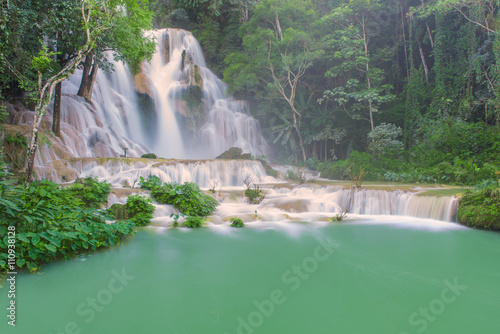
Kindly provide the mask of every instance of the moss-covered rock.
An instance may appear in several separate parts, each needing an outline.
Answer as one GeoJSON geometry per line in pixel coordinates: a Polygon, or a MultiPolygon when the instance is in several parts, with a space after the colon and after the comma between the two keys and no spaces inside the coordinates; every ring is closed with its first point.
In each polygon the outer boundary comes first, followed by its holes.
{"type": "Polygon", "coordinates": [[[457,214],[457,222],[475,228],[500,230],[500,193],[499,189],[485,189],[480,191],[468,191],[461,197],[457,214]]]}
{"type": "Polygon", "coordinates": [[[129,219],[128,213],[127,212],[126,205],[117,203],[116,203],[107,209],[107,210],[113,217],[116,220],[124,220],[129,219]]]}
{"type": "Polygon", "coordinates": [[[253,156],[249,153],[245,153],[241,155],[238,159],[249,160],[253,160],[253,156]]]}
{"type": "Polygon", "coordinates": [[[259,159],[259,160],[263,166],[265,170],[267,175],[274,177],[278,177],[279,176],[279,172],[273,169],[265,160],[259,159]]]}
{"type": "Polygon", "coordinates": [[[220,155],[215,158],[218,159],[238,159],[241,157],[242,153],[242,149],[237,147],[231,147],[220,155]]]}

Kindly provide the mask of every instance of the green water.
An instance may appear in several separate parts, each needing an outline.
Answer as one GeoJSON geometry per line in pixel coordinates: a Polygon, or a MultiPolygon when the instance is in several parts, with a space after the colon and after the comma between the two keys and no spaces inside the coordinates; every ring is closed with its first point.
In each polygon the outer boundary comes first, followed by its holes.
{"type": "Polygon", "coordinates": [[[83,259],[46,266],[42,275],[18,274],[16,283],[17,327],[7,326],[7,290],[0,289],[0,304],[3,310],[0,333],[58,334],[63,333],[104,333],[231,334],[374,333],[388,334],[425,333],[500,333],[500,234],[466,229],[418,229],[397,225],[377,225],[361,223],[323,226],[303,225],[293,233],[282,229],[265,228],[184,230],[149,228],[142,230],[127,244],[83,259]]]}

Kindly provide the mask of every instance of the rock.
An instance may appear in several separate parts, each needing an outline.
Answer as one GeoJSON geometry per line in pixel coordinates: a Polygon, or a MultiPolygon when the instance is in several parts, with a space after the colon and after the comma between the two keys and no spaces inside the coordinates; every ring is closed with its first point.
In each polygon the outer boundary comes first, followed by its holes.
{"type": "Polygon", "coordinates": [[[242,149],[237,147],[231,147],[220,155],[215,158],[218,159],[239,159],[242,153],[242,149]]]}
{"type": "MultiPolygon", "coordinates": [[[[71,166],[68,161],[64,160],[56,160],[49,163],[56,172],[59,178],[62,182],[69,182],[75,180],[78,176],[79,174],[77,170],[72,167],[71,166]]],[[[78,179],[79,180],[84,180],[82,179],[78,179]]]]}
{"type": "Polygon", "coordinates": [[[141,94],[146,94],[153,99],[154,95],[150,79],[147,75],[143,73],[140,73],[134,76],[134,83],[136,91],[141,94]]]}
{"type": "Polygon", "coordinates": [[[106,210],[113,216],[113,218],[116,220],[124,220],[129,218],[128,215],[126,208],[126,205],[117,203],[116,203],[106,210]]]}
{"type": "Polygon", "coordinates": [[[162,43],[163,47],[164,48],[160,49],[160,54],[164,62],[164,63],[168,63],[170,60],[170,52],[169,39],[169,35],[168,33],[164,33],[162,37],[163,39],[162,43]]]}
{"type": "Polygon", "coordinates": [[[253,160],[253,158],[251,154],[249,153],[244,153],[246,154],[242,154],[238,159],[249,160],[253,160]]]}

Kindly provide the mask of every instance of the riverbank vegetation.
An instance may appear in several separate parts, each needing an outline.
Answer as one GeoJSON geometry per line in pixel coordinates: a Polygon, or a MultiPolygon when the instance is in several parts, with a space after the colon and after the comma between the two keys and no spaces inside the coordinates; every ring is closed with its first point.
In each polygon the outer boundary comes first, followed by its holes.
{"type": "Polygon", "coordinates": [[[500,230],[500,190],[497,188],[487,188],[485,189],[472,191],[468,191],[463,195],[461,196],[459,208],[457,214],[457,222],[475,228],[485,229],[500,230]]]}
{"type": "Polygon", "coordinates": [[[73,257],[123,242],[128,236],[134,233],[135,223],[129,220],[108,224],[107,221],[112,219],[106,210],[101,209],[107,204],[110,185],[92,178],[88,178],[69,187],[62,187],[52,182],[46,181],[34,182],[28,185],[22,184],[16,185],[4,180],[0,181],[0,234],[2,238],[0,242],[0,271],[8,271],[9,257],[8,245],[10,244],[7,231],[15,232],[15,257],[10,256],[15,260],[15,267],[32,271],[38,270],[41,265],[58,260],[67,260],[73,257]]]}

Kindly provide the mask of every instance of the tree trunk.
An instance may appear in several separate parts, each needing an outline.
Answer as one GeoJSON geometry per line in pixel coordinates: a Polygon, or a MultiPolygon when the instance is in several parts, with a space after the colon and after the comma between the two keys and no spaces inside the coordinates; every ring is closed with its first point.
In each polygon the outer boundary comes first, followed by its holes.
{"type": "Polygon", "coordinates": [[[281,41],[283,40],[283,35],[279,19],[277,10],[275,13],[276,15],[275,19],[276,21],[276,27],[278,34],[276,37],[281,41]]]}
{"type": "MultiPolygon", "coordinates": [[[[363,13],[363,18],[361,22],[362,22],[363,33],[364,51],[366,59],[369,59],[368,50],[368,39],[366,33],[366,28],[367,22],[365,18],[363,13]]],[[[365,62],[366,69],[367,87],[369,91],[371,88],[370,70],[368,61],[365,62]]],[[[370,118],[371,130],[373,131],[374,127],[373,114],[373,109],[372,102],[370,99],[369,104],[369,114],[370,118]]]]}
{"type": "Polygon", "coordinates": [[[418,41],[419,50],[423,66],[425,74],[426,79],[426,83],[429,84],[428,73],[429,75],[429,70],[425,59],[425,55],[423,51],[422,45],[420,41],[418,41]]]}
{"type": "Polygon", "coordinates": [[[62,86],[62,82],[59,82],[55,87],[54,105],[53,108],[53,116],[52,131],[56,136],[60,137],[60,124],[61,112],[62,86]]]}
{"type": "Polygon", "coordinates": [[[294,126],[295,129],[297,133],[299,139],[299,143],[302,153],[304,163],[307,160],[302,138],[300,130],[300,125],[298,121],[297,120],[297,113],[299,113],[295,110],[294,106],[292,106],[293,110],[294,126]]]}
{"type": "Polygon", "coordinates": [[[93,55],[89,55],[85,58],[83,74],[80,87],[77,95],[85,98],[87,102],[91,103],[93,86],[95,82],[98,70],[97,64],[93,60],[93,55]]]}
{"type": "Polygon", "coordinates": [[[34,161],[37,148],[37,135],[38,129],[34,129],[33,134],[33,135],[27,154],[27,165],[24,177],[25,182],[27,183],[31,183],[34,164],[34,161]]]}
{"type": "Polygon", "coordinates": [[[325,139],[324,148],[324,159],[326,163],[327,160],[327,139],[325,139]]]}
{"type": "Polygon", "coordinates": [[[318,158],[317,147],[317,141],[314,141],[313,145],[312,154],[313,157],[318,158]]]}

